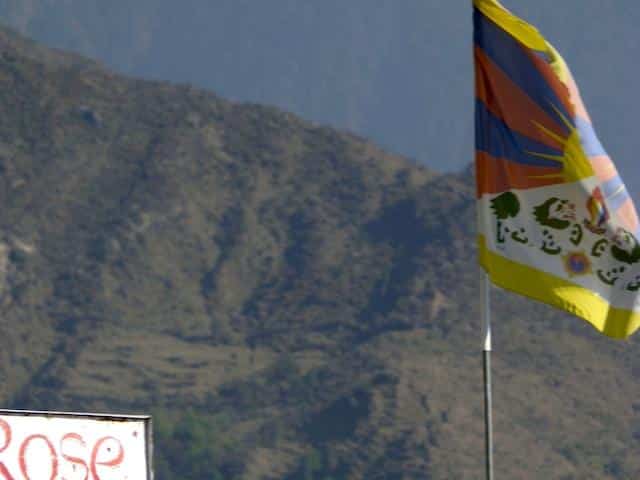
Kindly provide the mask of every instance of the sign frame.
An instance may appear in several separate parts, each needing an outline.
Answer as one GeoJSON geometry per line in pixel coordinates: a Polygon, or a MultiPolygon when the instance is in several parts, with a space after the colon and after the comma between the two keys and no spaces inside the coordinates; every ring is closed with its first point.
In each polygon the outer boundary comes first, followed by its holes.
{"type": "Polygon", "coordinates": [[[34,410],[0,409],[0,416],[27,417],[34,417],[34,416],[64,419],[74,419],[101,420],[115,422],[125,422],[134,421],[143,423],[145,432],[145,447],[147,476],[148,480],[154,480],[153,457],[153,424],[151,415],[119,414],[92,413],[84,412],[41,411],[34,410]]]}

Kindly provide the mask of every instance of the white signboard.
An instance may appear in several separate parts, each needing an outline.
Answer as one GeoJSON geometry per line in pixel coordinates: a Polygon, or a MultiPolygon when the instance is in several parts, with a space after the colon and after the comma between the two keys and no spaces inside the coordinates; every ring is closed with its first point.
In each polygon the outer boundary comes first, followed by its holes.
{"type": "Polygon", "coordinates": [[[12,411],[0,410],[0,480],[152,480],[151,459],[151,429],[149,417],[123,417],[102,415],[12,411]]]}

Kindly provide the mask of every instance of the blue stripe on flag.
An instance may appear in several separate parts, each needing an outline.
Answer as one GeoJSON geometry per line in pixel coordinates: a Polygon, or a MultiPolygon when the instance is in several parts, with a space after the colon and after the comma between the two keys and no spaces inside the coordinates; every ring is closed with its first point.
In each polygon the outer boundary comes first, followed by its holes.
{"type": "MultiPolygon", "coordinates": [[[[479,11],[474,8],[474,41],[492,60],[498,66],[534,101],[553,118],[558,120],[558,123],[564,127],[564,122],[553,107],[559,110],[570,123],[573,119],[571,115],[566,111],[565,107],[526,53],[523,45],[487,18],[479,11]]],[[[536,55],[540,52],[531,51],[536,55]]]]}
{"type": "Polygon", "coordinates": [[[584,149],[585,153],[588,157],[603,156],[608,155],[597,136],[591,123],[580,117],[576,117],[575,120],[580,137],[581,143],[584,149]]]}
{"type": "Polygon", "coordinates": [[[562,152],[535,141],[510,129],[505,123],[490,112],[482,101],[476,99],[476,150],[485,152],[496,158],[506,159],[517,163],[536,166],[562,168],[562,162],[539,157],[531,153],[562,156],[562,152]]]}

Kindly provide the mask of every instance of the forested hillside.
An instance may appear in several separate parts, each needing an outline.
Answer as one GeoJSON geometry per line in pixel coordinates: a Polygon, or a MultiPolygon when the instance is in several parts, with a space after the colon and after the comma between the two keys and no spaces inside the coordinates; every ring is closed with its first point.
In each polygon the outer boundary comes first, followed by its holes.
{"type": "MultiPolygon", "coordinates": [[[[470,169],[443,176],[383,151],[365,139],[329,128],[317,127],[275,108],[231,102],[199,89],[120,77],[82,58],[45,49],[0,29],[0,325],[0,398],[6,407],[155,413],[158,479],[266,479],[304,480],[389,479],[465,479],[482,477],[483,428],[474,227],[474,197],[470,169]]],[[[495,378],[497,472],[508,479],[632,479],[638,475],[640,369],[635,366],[636,342],[617,343],[596,336],[586,324],[513,296],[497,293],[494,298],[496,331],[495,378]]]]}

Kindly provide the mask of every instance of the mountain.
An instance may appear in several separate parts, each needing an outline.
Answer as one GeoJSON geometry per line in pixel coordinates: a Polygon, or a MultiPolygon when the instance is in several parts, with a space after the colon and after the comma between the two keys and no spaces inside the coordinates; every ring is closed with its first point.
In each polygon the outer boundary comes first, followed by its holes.
{"type": "MultiPolygon", "coordinates": [[[[409,0],[399,2],[284,0],[261,2],[242,0],[109,0],[0,0],[0,19],[8,25],[51,46],[71,50],[100,59],[120,72],[156,79],[190,83],[213,90],[226,97],[275,105],[316,122],[342,127],[374,139],[377,143],[438,170],[457,171],[471,160],[472,111],[471,23],[470,0],[453,2],[409,0]]],[[[537,1],[509,0],[502,3],[538,26],[565,56],[577,77],[603,143],[618,165],[632,194],[640,191],[640,178],[635,171],[635,120],[640,114],[640,102],[636,100],[636,68],[628,59],[636,55],[636,27],[640,9],[636,1],[618,0],[615,8],[603,8],[602,0],[537,1]]]]}
{"type": "MultiPolygon", "coordinates": [[[[200,89],[123,77],[76,55],[50,50],[0,28],[0,325],[0,399],[11,408],[155,413],[158,479],[171,479],[464,479],[481,477],[483,469],[482,381],[476,283],[474,191],[470,169],[440,175],[349,133],[310,123],[272,107],[232,102],[200,89]]],[[[596,335],[586,324],[529,301],[496,291],[493,299],[496,331],[495,376],[496,466],[498,476],[513,479],[630,479],[638,476],[640,370],[635,365],[637,342],[615,342],[596,335]]]]}

